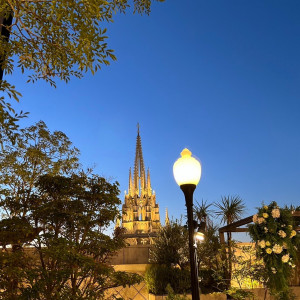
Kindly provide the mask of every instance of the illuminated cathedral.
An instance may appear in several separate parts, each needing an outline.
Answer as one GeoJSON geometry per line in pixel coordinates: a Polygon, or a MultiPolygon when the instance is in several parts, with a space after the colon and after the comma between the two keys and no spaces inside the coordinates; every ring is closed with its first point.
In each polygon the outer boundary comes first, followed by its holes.
{"type": "Polygon", "coordinates": [[[156,197],[155,192],[152,190],[149,167],[146,174],[143,157],[141,139],[138,124],[138,129],[136,141],[136,148],[133,175],[130,167],[129,174],[129,181],[128,192],[125,192],[125,198],[124,203],[122,206],[122,220],[121,226],[126,229],[126,239],[130,245],[145,244],[152,244],[152,238],[156,236],[156,232],[160,229],[160,225],[159,206],[156,202],[156,197]]]}

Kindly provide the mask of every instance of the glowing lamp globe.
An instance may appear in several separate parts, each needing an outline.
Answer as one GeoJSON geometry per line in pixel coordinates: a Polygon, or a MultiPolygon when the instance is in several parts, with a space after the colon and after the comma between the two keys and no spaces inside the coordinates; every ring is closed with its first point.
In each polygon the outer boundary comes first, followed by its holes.
{"type": "Polygon", "coordinates": [[[204,233],[200,232],[197,232],[196,231],[195,236],[196,241],[200,241],[198,242],[204,241],[205,238],[204,233]]]}
{"type": "Polygon", "coordinates": [[[186,147],[181,153],[181,157],[174,163],[173,168],[173,172],[176,183],[180,186],[186,184],[191,184],[196,185],[199,183],[201,176],[201,164],[196,158],[192,157],[192,153],[186,147]]]}

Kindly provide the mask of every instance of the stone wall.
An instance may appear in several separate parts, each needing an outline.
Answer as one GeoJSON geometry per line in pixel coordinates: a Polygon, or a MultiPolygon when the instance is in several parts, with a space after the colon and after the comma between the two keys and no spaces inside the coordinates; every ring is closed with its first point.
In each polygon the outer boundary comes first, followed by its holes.
{"type": "MultiPolygon", "coordinates": [[[[149,253],[150,245],[133,245],[119,250],[117,254],[111,259],[110,263],[114,266],[115,270],[120,271],[124,271],[139,274],[143,276],[145,273],[147,265],[149,265],[149,253]]],[[[106,299],[108,299],[113,295],[116,297],[121,297],[126,300],[148,300],[149,294],[145,282],[136,285],[123,287],[122,286],[115,288],[110,289],[106,294],[106,299]]]]}
{"type": "Polygon", "coordinates": [[[134,245],[124,248],[120,249],[115,256],[111,259],[110,263],[113,265],[121,265],[126,264],[124,265],[133,264],[149,264],[149,253],[151,245],[147,244],[145,245],[134,245]]]}

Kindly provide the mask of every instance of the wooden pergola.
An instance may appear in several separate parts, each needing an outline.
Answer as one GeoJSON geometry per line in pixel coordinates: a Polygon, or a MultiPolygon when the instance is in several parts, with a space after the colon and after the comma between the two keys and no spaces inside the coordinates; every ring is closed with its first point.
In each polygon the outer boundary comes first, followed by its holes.
{"type": "MultiPolygon", "coordinates": [[[[249,232],[248,227],[240,227],[240,226],[246,225],[253,222],[253,215],[235,222],[220,228],[219,230],[219,234],[221,243],[225,243],[225,238],[224,233],[227,232],[249,232]]],[[[294,211],[292,214],[293,218],[296,219],[300,220],[300,211],[294,211]]],[[[300,232],[300,228],[299,226],[295,228],[295,230],[300,232]]]]}

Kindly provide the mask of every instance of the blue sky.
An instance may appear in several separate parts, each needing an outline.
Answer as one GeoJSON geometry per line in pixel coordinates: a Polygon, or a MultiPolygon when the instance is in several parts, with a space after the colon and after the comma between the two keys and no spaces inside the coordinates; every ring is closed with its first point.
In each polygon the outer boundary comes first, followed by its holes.
{"type": "Polygon", "coordinates": [[[118,60],[94,75],[88,74],[81,80],[74,78],[67,84],[60,82],[55,89],[42,82],[26,85],[26,78],[16,71],[10,80],[24,96],[16,107],[30,112],[30,117],[21,124],[28,125],[43,119],[51,130],[60,130],[66,133],[81,152],[82,164],[87,167],[95,165],[95,172],[120,183],[121,200],[127,187],[129,167],[133,167],[136,135],[136,123],[140,123],[144,158],[146,167],[150,167],[153,188],[156,192],[162,221],[167,207],[171,216],[178,217],[185,212],[184,198],[172,175],[172,166],[183,148],[188,147],[202,162],[202,178],[195,192],[195,200],[205,199],[210,203],[220,200],[222,195],[239,195],[248,207],[245,217],[255,212],[255,207],[274,200],[281,204],[300,204],[300,103],[299,99],[300,91],[300,2],[295,0],[285,1],[245,0],[191,1],[168,0],[163,3],[154,3],[150,17],[129,14],[116,16],[115,22],[108,27],[109,45],[115,50],[118,60]]]}

